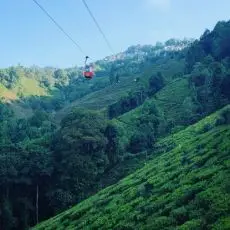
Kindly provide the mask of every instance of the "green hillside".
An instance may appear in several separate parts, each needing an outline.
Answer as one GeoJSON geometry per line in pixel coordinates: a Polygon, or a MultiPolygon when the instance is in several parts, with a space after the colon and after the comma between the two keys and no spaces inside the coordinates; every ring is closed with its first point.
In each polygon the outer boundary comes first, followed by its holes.
{"type": "Polygon", "coordinates": [[[25,77],[21,77],[20,79],[14,87],[10,89],[6,88],[5,86],[0,83],[0,97],[7,100],[14,100],[19,99],[19,96],[24,96],[26,97],[35,95],[36,96],[41,96],[48,95],[48,92],[43,88],[39,86],[39,82],[34,79],[30,79],[25,77]]]}
{"type": "Polygon", "coordinates": [[[230,21],[217,23],[212,32],[206,30],[203,35],[192,43],[181,43],[173,39],[164,43],[158,43],[154,46],[133,46],[116,58],[110,57],[96,62],[97,68],[95,77],[87,81],[82,75],[82,67],[73,67],[65,69],[49,67],[40,68],[36,66],[26,67],[19,65],[0,70],[0,229],[8,230],[27,229],[54,216],[47,222],[41,223],[40,229],[177,229],[228,229],[229,219],[229,128],[230,122],[229,111],[230,99],[230,21]],[[68,211],[62,212],[77,204],[79,205],[68,211]]]}
{"type": "Polygon", "coordinates": [[[143,168],[123,179],[118,183],[103,190],[72,208],[47,221],[44,222],[33,228],[34,230],[75,229],[181,229],[221,229],[226,230],[230,228],[230,186],[229,182],[230,174],[230,159],[229,152],[230,144],[229,140],[230,136],[230,105],[180,132],[160,140],[156,143],[152,152],[152,160],[146,163],[143,168]]]}
{"type": "Polygon", "coordinates": [[[78,107],[87,109],[98,110],[104,109],[109,105],[115,102],[121,98],[123,96],[127,94],[127,92],[135,89],[139,86],[134,82],[134,80],[136,76],[135,75],[133,76],[127,76],[121,77],[121,83],[117,84],[110,85],[100,90],[93,92],[90,93],[83,97],[76,100],[57,112],[56,115],[57,120],[61,120],[64,116],[70,112],[73,107],[78,107]]]}
{"type": "Polygon", "coordinates": [[[1,101],[7,102],[10,109],[16,114],[18,118],[26,118],[32,116],[33,112],[31,108],[27,107],[27,108],[23,107],[20,103],[22,101],[20,97],[42,96],[44,96],[48,95],[48,91],[40,86],[38,81],[25,77],[21,77],[17,83],[14,87],[9,89],[4,86],[4,85],[0,83],[0,101],[3,100],[1,101]]]}
{"type": "MultiPolygon", "coordinates": [[[[182,129],[188,125],[192,119],[196,119],[196,112],[194,111],[195,105],[191,103],[193,93],[189,87],[188,78],[179,78],[173,80],[160,90],[153,96],[149,98],[147,98],[143,104],[113,119],[112,118],[112,123],[116,126],[119,132],[120,142],[123,148],[127,148],[130,144],[130,140],[137,135],[134,135],[142,132],[148,133],[148,128],[144,125],[148,124],[149,128],[155,117],[159,123],[158,127],[154,129],[151,135],[154,141],[154,136],[158,138],[160,136],[164,136],[171,132],[174,132],[182,129]]],[[[145,138],[141,138],[141,142],[143,143],[145,138]]]]}
{"type": "MultiPolygon", "coordinates": [[[[86,95],[75,100],[57,112],[56,115],[57,120],[61,120],[64,116],[70,112],[73,107],[83,108],[88,109],[97,110],[101,110],[105,111],[109,105],[117,102],[121,98],[126,96],[130,93],[134,92],[147,87],[149,78],[156,73],[160,71],[165,77],[167,85],[172,82],[172,76],[176,75],[183,72],[184,66],[185,64],[183,59],[171,59],[167,57],[166,58],[158,57],[160,58],[150,64],[145,64],[144,71],[138,74],[127,75],[127,73],[120,76],[119,83],[107,85],[104,87],[102,89],[87,93],[86,95]]],[[[108,76],[97,78],[97,75],[94,80],[101,83],[108,81],[109,73],[108,76]]],[[[81,91],[81,88],[86,87],[88,84],[85,84],[75,90],[81,91]]],[[[123,70],[124,71],[127,67],[124,67],[123,70]]],[[[178,87],[176,90],[180,90],[178,87]]],[[[174,92],[178,94],[180,92],[174,92]]]]}
{"type": "Polygon", "coordinates": [[[0,83],[0,98],[4,99],[5,100],[13,100],[17,99],[17,95],[13,92],[8,89],[3,85],[0,83]]]}
{"type": "MultiPolygon", "coordinates": [[[[127,129],[131,129],[136,128],[135,125],[137,119],[141,117],[149,107],[156,107],[163,118],[168,121],[170,120],[178,125],[185,121],[184,115],[185,115],[186,104],[185,103],[187,99],[192,97],[192,92],[188,85],[188,79],[176,79],[168,84],[162,89],[152,97],[148,99],[140,106],[122,115],[117,118],[117,122],[121,122],[127,129]]],[[[189,114],[190,116],[195,114],[189,114]]]]}
{"type": "Polygon", "coordinates": [[[25,77],[21,77],[19,82],[13,90],[14,91],[18,94],[25,96],[33,96],[31,95],[41,96],[48,95],[48,93],[45,89],[40,86],[39,87],[39,82],[34,79],[30,79],[25,77]]]}

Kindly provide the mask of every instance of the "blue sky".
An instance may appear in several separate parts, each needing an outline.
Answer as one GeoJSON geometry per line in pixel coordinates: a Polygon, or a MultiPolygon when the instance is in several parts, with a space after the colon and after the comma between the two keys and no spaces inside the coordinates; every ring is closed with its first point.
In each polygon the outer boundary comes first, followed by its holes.
{"type": "MultiPolygon", "coordinates": [[[[217,21],[230,19],[229,8],[230,10],[230,0],[195,0],[191,1],[187,0],[86,0],[93,13],[110,42],[115,52],[116,53],[127,49],[129,45],[144,44],[155,44],[156,41],[164,41],[170,38],[199,38],[206,28],[213,29],[217,21]]],[[[84,56],[59,30],[33,2],[32,0],[2,0],[0,3],[0,67],[6,67],[19,64],[27,66],[36,65],[42,66],[69,67],[77,65],[82,65],[84,61],[84,56]]],[[[82,0],[37,0],[75,40],[82,48],[84,52],[96,60],[112,54],[111,53],[101,35],[84,7],[82,0]]]]}

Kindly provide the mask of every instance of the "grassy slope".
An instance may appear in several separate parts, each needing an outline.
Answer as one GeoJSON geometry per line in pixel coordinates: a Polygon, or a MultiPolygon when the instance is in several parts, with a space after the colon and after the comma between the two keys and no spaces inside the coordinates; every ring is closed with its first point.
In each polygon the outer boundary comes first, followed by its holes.
{"type": "Polygon", "coordinates": [[[137,127],[136,125],[136,121],[147,112],[150,104],[151,108],[154,104],[159,111],[162,119],[169,120],[173,121],[176,125],[180,125],[180,122],[186,119],[182,118],[182,117],[185,112],[184,103],[187,97],[191,97],[192,93],[188,85],[188,81],[185,77],[185,79],[176,79],[172,81],[172,82],[168,84],[153,97],[145,101],[144,104],[114,119],[113,120],[120,129],[120,130],[124,145],[128,143],[130,138],[134,132],[136,132],[137,127]]]}
{"type": "Polygon", "coordinates": [[[0,98],[2,98],[4,102],[8,102],[8,106],[12,109],[17,116],[17,118],[27,118],[31,116],[33,114],[32,109],[28,109],[24,108],[18,103],[20,99],[18,95],[22,95],[26,97],[32,96],[34,95],[39,96],[48,95],[48,94],[44,88],[40,87],[38,82],[34,79],[30,79],[25,77],[21,77],[20,80],[16,86],[12,89],[8,89],[0,83],[0,98]]]}
{"type": "Polygon", "coordinates": [[[8,89],[0,83],[0,96],[1,97],[7,100],[14,100],[19,99],[18,96],[18,94],[20,94],[24,96],[30,96],[34,95],[39,96],[47,95],[47,93],[45,89],[39,86],[38,82],[36,80],[27,78],[25,77],[21,77],[20,80],[16,86],[12,89],[8,89]]]}
{"type": "Polygon", "coordinates": [[[105,109],[107,106],[115,102],[121,98],[122,96],[126,95],[128,91],[135,89],[138,86],[134,81],[135,76],[124,76],[126,77],[121,77],[120,82],[120,83],[108,86],[100,90],[91,93],[73,102],[69,105],[57,112],[56,117],[57,120],[61,120],[66,114],[70,112],[73,107],[80,107],[88,109],[99,110],[105,109]]]}
{"type": "Polygon", "coordinates": [[[118,84],[116,84],[106,87],[107,88],[92,93],[79,100],[75,105],[81,107],[92,109],[99,109],[104,108],[110,104],[111,104],[115,102],[121,97],[127,94],[127,90],[131,90],[135,88],[136,86],[135,82],[133,81],[133,77],[129,77],[131,78],[126,79],[118,84]]]}
{"type": "Polygon", "coordinates": [[[219,112],[218,112],[189,127],[184,130],[159,141],[155,147],[155,157],[142,168],[119,182],[103,190],[72,208],[47,221],[42,223],[34,228],[35,230],[72,229],[184,229],[221,229],[225,230],[230,229],[230,186],[229,182],[230,174],[230,159],[229,152],[230,144],[229,140],[230,136],[230,125],[225,125],[217,126],[213,125],[219,112]]]}
{"type": "Polygon", "coordinates": [[[24,96],[33,96],[31,95],[42,96],[47,95],[47,93],[45,89],[39,86],[39,83],[34,79],[30,79],[25,77],[21,77],[20,80],[19,84],[17,84],[17,86],[12,90],[16,93],[20,93],[24,96]]]}
{"type": "Polygon", "coordinates": [[[13,92],[6,88],[4,85],[0,84],[0,98],[2,98],[6,100],[15,100],[17,99],[17,95],[13,92]]]}
{"type": "Polygon", "coordinates": [[[153,97],[147,100],[146,101],[143,105],[119,117],[119,120],[126,122],[129,122],[136,119],[136,117],[140,117],[143,112],[143,108],[145,107],[145,104],[155,104],[156,106],[163,115],[165,119],[171,119],[175,121],[181,120],[180,119],[184,111],[183,107],[184,101],[188,96],[191,96],[191,91],[189,88],[187,79],[177,79],[168,84],[153,97]]]}
{"type": "Polygon", "coordinates": [[[184,103],[187,97],[191,96],[192,94],[190,87],[189,89],[188,80],[186,79],[177,79],[157,93],[155,99],[153,99],[153,101],[160,110],[163,113],[166,120],[171,119],[178,123],[183,115],[184,111],[184,103]]]}

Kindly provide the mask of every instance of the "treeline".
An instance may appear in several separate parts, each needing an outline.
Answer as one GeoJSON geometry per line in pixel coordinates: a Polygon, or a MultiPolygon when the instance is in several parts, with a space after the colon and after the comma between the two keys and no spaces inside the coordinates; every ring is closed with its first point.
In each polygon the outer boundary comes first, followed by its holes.
{"type": "Polygon", "coordinates": [[[196,40],[192,45],[188,51],[186,57],[186,71],[190,73],[189,80],[191,88],[194,90],[196,96],[195,96],[194,100],[197,106],[198,112],[202,114],[208,114],[228,103],[230,98],[230,53],[230,21],[226,22],[222,21],[217,23],[213,31],[206,30],[199,40],[196,40]]]}
{"type": "MultiPolygon", "coordinates": [[[[16,119],[11,110],[5,104],[0,104],[0,169],[0,229],[24,229],[30,224],[35,223],[36,219],[36,208],[36,188],[39,188],[40,201],[45,194],[42,189],[49,185],[46,182],[50,174],[50,166],[49,168],[50,154],[49,147],[52,133],[56,127],[46,113],[38,111],[29,119],[16,119]],[[44,187],[40,187],[39,181],[42,181],[44,187]]],[[[46,215],[46,207],[44,210],[44,215],[46,215]]]]}
{"type": "Polygon", "coordinates": [[[18,66],[13,66],[8,68],[2,69],[0,69],[0,83],[4,85],[6,88],[11,89],[15,87],[19,82],[22,77],[24,77],[38,81],[41,87],[48,87],[54,84],[54,73],[55,69],[50,67],[44,68],[40,68],[35,66],[33,67],[27,68],[20,65],[16,65],[18,66]]]}
{"type": "Polygon", "coordinates": [[[92,112],[79,111],[71,113],[62,123],[62,127],[59,131],[55,131],[56,127],[47,113],[37,111],[32,118],[16,120],[12,113],[6,105],[1,104],[0,111],[1,120],[0,125],[0,205],[0,229],[26,229],[41,220],[55,214],[60,211],[77,202],[86,196],[85,189],[93,183],[95,183],[95,179],[100,172],[108,163],[104,149],[106,148],[106,138],[104,134],[106,123],[102,117],[92,112]],[[77,124],[74,128],[72,122],[77,124]]]}

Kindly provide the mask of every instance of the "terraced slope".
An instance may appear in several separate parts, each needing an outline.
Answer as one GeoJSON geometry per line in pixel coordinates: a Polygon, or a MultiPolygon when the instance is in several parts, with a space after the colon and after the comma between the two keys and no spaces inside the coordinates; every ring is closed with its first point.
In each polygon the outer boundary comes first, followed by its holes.
{"type": "Polygon", "coordinates": [[[131,137],[140,127],[140,120],[148,114],[154,115],[154,112],[149,112],[155,107],[159,114],[161,121],[161,126],[158,131],[164,133],[163,129],[164,130],[168,124],[172,123],[173,126],[183,128],[184,122],[188,121],[195,116],[195,111],[193,111],[193,106],[194,106],[191,102],[192,92],[188,84],[188,80],[179,78],[174,80],[168,84],[151,98],[147,99],[142,105],[114,119],[113,120],[120,129],[121,130],[122,142],[126,145],[128,144],[131,137]]]}
{"type": "Polygon", "coordinates": [[[162,89],[153,97],[149,99],[142,105],[119,117],[119,120],[126,122],[129,122],[136,119],[138,117],[143,113],[143,110],[147,104],[154,104],[160,112],[165,119],[170,119],[175,121],[173,122],[177,122],[180,120],[184,113],[184,108],[186,101],[190,96],[191,98],[192,93],[188,85],[188,80],[186,79],[178,79],[173,81],[162,89]]]}
{"type": "Polygon", "coordinates": [[[135,89],[138,86],[134,80],[136,76],[127,76],[122,79],[120,83],[108,86],[100,90],[91,93],[75,101],[69,105],[57,112],[56,116],[57,120],[61,120],[64,116],[70,112],[73,107],[77,107],[95,110],[99,110],[104,109],[109,105],[115,102],[125,95],[131,90],[135,89]]]}
{"type": "Polygon", "coordinates": [[[120,181],[120,182],[103,190],[72,208],[47,221],[40,224],[32,229],[36,230],[89,229],[157,229],[177,229],[181,230],[190,229],[221,229],[225,230],[230,229],[230,143],[230,105],[194,125],[166,138],[160,140],[152,151],[153,159],[146,163],[144,167],[120,181]]]}

